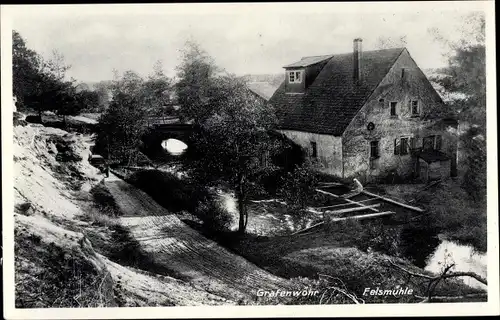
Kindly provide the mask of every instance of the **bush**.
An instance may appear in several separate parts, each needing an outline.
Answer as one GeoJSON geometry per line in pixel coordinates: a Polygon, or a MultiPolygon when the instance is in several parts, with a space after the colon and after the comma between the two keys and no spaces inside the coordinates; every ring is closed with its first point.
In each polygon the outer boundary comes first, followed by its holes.
{"type": "Polygon", "coordinates": [[[105,185],[103,180],[98,184],[93,187],[90,191],[91,194],[100,212],[107,216],[115,217],[121,215],[121,213],[115,200],[105,185]]]}
{"type": "Polygon", "coordinates": [[[203,221],[205,227],[210,230],[219,231],[225,231],[229,230],[232,224],[233,220],[233,216],[223,208],[223,206],[221,202],[215,199],[210,199],[205,202],[199,203],[199,204],[194,213],[199,219],[203,221]]]}
{"type": "Polygon", "coordinates": [[[206,189],[198,186],[186,180],[182,179],[171,173],[158,170],[142,170],[131,174],[126,180],[148,194],[157,202],[169,211],[176,213],[184,210],[190,212],[195,212],[199,204],[209,199],[210,195],[206,189]]]}
{"type": "Polygon", "coordinates": [[[479,251],[486,252],[487,248],[487,212],[486,203],[482,202],[475,202],[470,199],[468,192],[449,179],[447,182],[441,183],[440,188],[435,190],[426,190],[420,194],[419,200],[429,212],[429,225],[439,230],[449,239],[467,245],[471,245],[479,251]]]}
{"type": "Polygon", "coordinates": [[[306,163],[297,167],[291,172],[286,173],[282,178],[280,182],[280,186],[277,193],[286,202],[290,214],[296,222],[300,225],[303,223],[307,215],[306,208],[316,196],[317,192],[315,191],[317,183],[317,177],[313,172],[313,168],[310,163],[306,163]]]}
{"type": "Polygon", "coordinates": [[[350,238],[355,246],[359,249],[365,252],[371,251],[375,251],[394,256],[400,256],[400,239],[401,227],[384,225],[383,221],[372,221],[362,222],[354,220],[345,220],[340,222],[335,222],[328,225],[328,232],[344,234],[346,238],[350,238]]]}
{"type": "Polygon", "coordinates": [[[109,275],[96,267],[85,253],[77,249],[64,249],[53,243],[44,243],[39,235],[22,233],[18,231],[16,235],[15,250],[15,261],[16,281],[15,304],[17,308],[90,307],[116,306],[112,293],[113,281],[109,275]]]}

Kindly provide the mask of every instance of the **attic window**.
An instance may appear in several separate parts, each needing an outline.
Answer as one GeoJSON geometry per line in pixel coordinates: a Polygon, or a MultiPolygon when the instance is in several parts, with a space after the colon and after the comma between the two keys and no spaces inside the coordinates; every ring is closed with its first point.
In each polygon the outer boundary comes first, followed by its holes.
{"type": "Polygon", "coordinates": [[[288,73],[289,79],[289,83],[301,83],[302,81],[302,75],[301,77],[302,72],[300,71],[289,71],[288,73]]]}
{"type": "Polygon", "coordinates": [[[404,79],[405,73],[405,68],[402,68],[401,71],[401,78],[404,79]]]}

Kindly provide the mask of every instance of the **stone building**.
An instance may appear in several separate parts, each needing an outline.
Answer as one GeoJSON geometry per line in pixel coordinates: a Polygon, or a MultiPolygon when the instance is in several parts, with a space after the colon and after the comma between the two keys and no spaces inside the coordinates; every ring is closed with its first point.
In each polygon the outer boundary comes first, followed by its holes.
{"type": "Polygon", "coordinates": [[[352,53],[305,57],[299,61],[285,66],[286,78],[270,99],[270,103],[276,108],[280,120],[279,131],[308,151],[309,157],[317,160],[325,173],[345,178],[356,177],[364,181],[393,176],[405,177],[418,176],[425,180],[451,175],[456,168],[456,121],[442,116],[445,106],[444,102],[405,48],[362,51],[362,39],[354,39],[352,53]]]}

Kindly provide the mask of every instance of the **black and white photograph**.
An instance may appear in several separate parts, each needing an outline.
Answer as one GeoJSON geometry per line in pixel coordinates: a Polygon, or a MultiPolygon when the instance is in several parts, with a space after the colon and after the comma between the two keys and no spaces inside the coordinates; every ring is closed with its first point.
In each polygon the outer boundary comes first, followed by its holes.
{"type": "Polygon", "coordinates": [[[4,315],[6,319],[204,317],[376,315],[393,315],[483,315],[499,313],[498,266],[498,192],[496,142],[496,77],[494,1],[418,2],[95,4],[2,6],[2,159],[4,315]]]}

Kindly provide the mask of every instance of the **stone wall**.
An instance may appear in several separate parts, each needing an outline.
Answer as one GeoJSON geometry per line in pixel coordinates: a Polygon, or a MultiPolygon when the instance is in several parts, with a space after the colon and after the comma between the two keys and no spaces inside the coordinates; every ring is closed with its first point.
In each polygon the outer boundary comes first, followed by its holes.
{"type": "Polygon", "coordinates": [[[330,174],[338,176],[342,176],[342,138],[329,135],[311,133],[291,130],[280,130],[284,135],[298,145],[307,150],[307,154],[311,157],[312,149],[311,142],[315,142],[317,150],[317,158],[321,166],[321,171],[330,174]]]}
{"type": "MultiPolygon", "coordinates": [[[[356,176],[365,181],[369,181],[376,177],[380,177],[392,171],[401,176],[413,174],[416,160],[409,153],[405,155],[394,155],[395,140],[404,137],[413,137],[417,147],[422,147],[422,138],[432,133],[439,134],[444,127],[432,127],[433,121],[425,119],[427,114],[434,108],[443,108],[444,106],[441,99],[405,49],[391,69],[360,111],[354,118],[344,133],[342,138],[344,142],[342,159],[344,177],[356,176]],[[379,155],[377,159],[370,160],[370,141],[379,141],[379,155]],[[411,100],[418,100],[419,115],[415,116],[411,111],[411,100]],[[391,115],[391,102],[396,102],[396,115],[391,115]],[[373,131],[367,128],[371,121],[374,125],[373,131]]],[[[448,150],[450,140],[443,138],[442,143],[444,149],[448,150]]]]}

